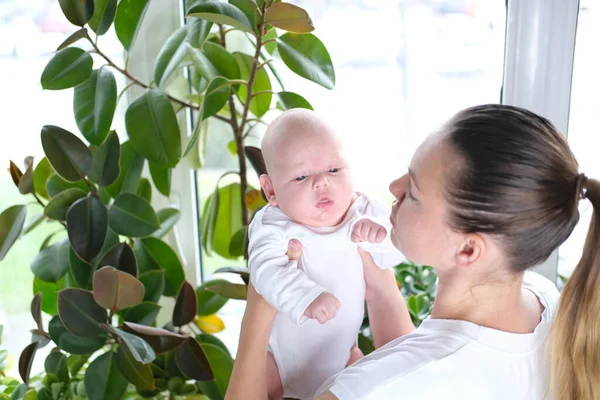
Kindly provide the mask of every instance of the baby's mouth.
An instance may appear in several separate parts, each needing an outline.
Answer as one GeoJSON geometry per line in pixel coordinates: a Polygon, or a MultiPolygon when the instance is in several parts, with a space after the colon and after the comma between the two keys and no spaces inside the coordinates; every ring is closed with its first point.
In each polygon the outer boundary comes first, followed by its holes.
{"type": "Polygon", "coordinates": [[[319,198],[319,200],[316,205],[317,208],[321,209],[330,207],[333,203],[333,199],[332,201],[331,198],[327,196],[323,196],[319,198]]]}

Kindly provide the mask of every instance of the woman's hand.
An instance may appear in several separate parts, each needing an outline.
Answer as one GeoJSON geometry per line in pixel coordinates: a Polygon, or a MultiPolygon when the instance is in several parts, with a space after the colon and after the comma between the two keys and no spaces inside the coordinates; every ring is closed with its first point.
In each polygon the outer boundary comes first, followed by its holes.
{"type": "Polygon", "coordinates": [[[376,265],[370,253],[358,246],[358,251],[363,263],[363,272],[366,286],[365,297],[367,301],[375,300],[392,290],[396,295],[397,289],[396,281],[393,269],[383,269],[376,265]]]}

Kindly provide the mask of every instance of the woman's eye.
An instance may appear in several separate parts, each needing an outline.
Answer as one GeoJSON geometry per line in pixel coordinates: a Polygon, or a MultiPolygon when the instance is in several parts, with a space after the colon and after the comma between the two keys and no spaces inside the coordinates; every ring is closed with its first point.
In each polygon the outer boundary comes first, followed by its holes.
{"type": "Polygon", "coordinates": [[[305,175],[301,175],[303,176],[299,176],[294,179],[297,181],[302,181],[306,179],[308,177],[305,175]]]}
{"type": "Polygon", "coordinates": [[[331,173],[335,173],[339,172],[340,169],[338,168],[332,168],[327,172],[331,173]]]}

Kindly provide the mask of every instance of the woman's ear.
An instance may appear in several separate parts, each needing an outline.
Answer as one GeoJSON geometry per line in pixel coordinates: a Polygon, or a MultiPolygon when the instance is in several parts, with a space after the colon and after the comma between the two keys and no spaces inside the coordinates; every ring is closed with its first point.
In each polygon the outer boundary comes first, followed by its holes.
{"type": "Polygon", "coordinates": [[[269,176],[265,174],[262,174],[259,179],[260,179],[260,184],[270,205],[275,206],[277,206],[277,202],[272,182],[269,176]]]}
{"type": "Polygon", "coordinates": [[[478,234],[465,234],[463,237],[462,243],[460,243],[455,256],[456,265],[460,267],[469,267],[483,257],[487,249],[486,242],[482,236],[478,234]]]}

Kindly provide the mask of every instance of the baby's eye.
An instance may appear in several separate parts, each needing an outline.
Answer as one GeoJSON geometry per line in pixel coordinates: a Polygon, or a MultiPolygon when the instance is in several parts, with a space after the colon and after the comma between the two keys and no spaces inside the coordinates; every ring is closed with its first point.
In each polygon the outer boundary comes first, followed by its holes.
{"type": "Polygon", "coordinates": [[[331,173],[335,173],[339,172],[340,168],[332,168],[327,172],[331,173]]]}
{"type": "Polygon", "coordinates": [[[303,176],[299,176],[294,179],[297,181],[302,181],[306,179],[308,177],[305,175],[301,175],[303,176]]]}

